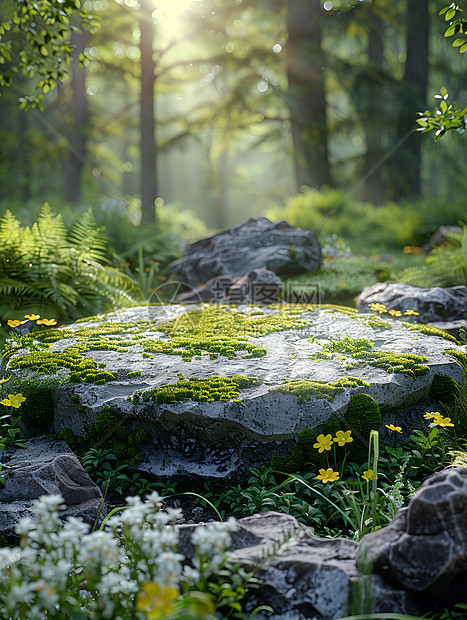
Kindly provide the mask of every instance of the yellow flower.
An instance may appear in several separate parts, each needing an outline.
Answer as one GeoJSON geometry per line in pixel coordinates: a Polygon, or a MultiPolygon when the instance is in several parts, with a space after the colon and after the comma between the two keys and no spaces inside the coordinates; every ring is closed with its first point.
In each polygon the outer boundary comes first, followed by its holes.
{"type": "Polygon", "coordinates": [[[23,397],[21,393],[19,393],[15,395],[9,393],[8,397],[0,401],[3,405],[7,406],[11,406],[15,408],[19,408],[21,405],[26,399],[27,398],[23,397]]]}
{"type": "Polygon", "coordinates": [[[379,314],[387,312],[387,309],[385,305],[384,304],[376,303],[370,303],[369,306],[370,310],[374,312],[378,312],[379,314]]]}
{"type": "Polygon", "coordinates": [[[447,417],[443,417],[442,415],[439,415],[434,417],[433,423],[438,426],[445,427],[454,427],[454,423],[451,423],[451,418],[447,417]]]}
{"type": "Polygon", "coordinates": [[[137,609],[146,613],[146,616],[151,619],[161,618],[170,613],[179,596],[179,591],[167,585],[162,589],[159,583],[149,582],[144,585],[142,590],[137,594],[137,609]]]}
{"type": "Polygon", "coordinates": [[[11,376],[10,374],[10,377],[6,378],[8,379],[0,379],[0,384],[1,384],[5,383],[11,379],[11,376]]]}
{"type": "Polygon", "coordinates": [[[37,321],[35,320],[40,319],[40,315],[34,314],[30,314],[32,315],[24,315],[25,318],[32,321],[37,321]]]}
{"type": "Polygon", "coordinates": [[[391,424],[389,425],[385,425],[389,430],[396,431],[400,433],[402,433],[402,429],[401,427],[397,427],[391,424]]]}
{"type": "Polygon", "coordinates": [[[54,319],[39,319],[41,320],[37,320],[37,325],[43,324],[44,325],[48,326],[52,326],[57,324],[57,321],[54,319]]]}
{"type": "Polygon", "coordinates": [[[344,443],[349,443],[353,441],[353,438],[349,435],[351,435],[351,431],[349,430],[344,432],[340,430],[336,432],[336,437],[334,437],[333,441],[338,443],[339,446],[343,446],[346,444],[344,443]]]}
{"type": "Polygon", "coordinates": [[[374,480],[372,479],[377,479],[377,476],[375,476],[373,470],[371,469],[364,471],[363,475],[362,473],[362,478],[367,481],[374,480]]]}
{"type": "Polygon", "coordinates": [[[397,310],[389,310],[389,314],[393,316],[401,316],[401,312],[397,310]]]}
{"type": "Polygon", "coordinates": [[[331,450],[332,444],[333,444],[332,435],[330,434],[324,436],[324,434],[320,434],[317,438],[317,443],[314,444],[313,447],[318,449],[319,453],[321,453],[325,450],[331,450]]]}
{"type": "Polygon", "coordinates": [[[424,418],[428,420],[436,418],[436,417],[442,415],[438,412],[430,413],[431,412],[427,412],[424,414],[424,418]]]}
{"type": "Polygon", "coordinates": [[[419,316],[419,313],[413,310],[412,310],[408,309],[410,310],[406,310],[404,314],[408,316],[419,316]]]}
{"type": "Polygon", "coordinates": [[[328,470],[322,469],[319,470],[319,474],[315,478],[319,479],[324,483],[331,482],[335,481],[339,479],[339,472],[336,472],[331,468],[326,469],[328,470]]]}
{"type": "Polygon", "coordinates": [[[20,321],[18,320],[8,320],[7,323],[10,327],[14,328],[20,325],[20,321]]]}

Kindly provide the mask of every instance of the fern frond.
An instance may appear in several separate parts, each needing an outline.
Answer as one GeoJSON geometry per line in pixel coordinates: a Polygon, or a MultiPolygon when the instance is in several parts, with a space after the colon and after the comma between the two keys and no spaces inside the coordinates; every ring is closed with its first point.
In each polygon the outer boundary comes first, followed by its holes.
{"type": "Polygon", "coordinates": [[[75,224],[68,235],[69,242],[78,250],[80,257],[87,257],[91,260],[98,262],[105,263],[109,261],[106,253],[107,243],[107,236],[103,228],[98,228],[93,214],[91,209],[88,209],[75,224]]]}

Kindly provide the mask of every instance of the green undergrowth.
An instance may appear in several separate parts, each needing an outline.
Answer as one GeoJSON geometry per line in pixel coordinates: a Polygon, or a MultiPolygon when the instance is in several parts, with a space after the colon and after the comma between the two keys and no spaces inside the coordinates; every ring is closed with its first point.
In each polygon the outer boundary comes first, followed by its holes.
{"type": "Polygon", "coordinates": [[[310,357],[316,360],[325,359],[338,360],[344,363],[346,369],[368,364],[374,367],[383,369],[389,373],[400,373],[413,377],[422,376],[428,373],[431,369],[423,363],[428,361],[428,357],[413,354],[409,354],[379,351],[373,351],[374,343],[367,338],[360,338],[354,339],[347,336],[340,340],[332,340],[327,343],[320,343],[314,336],[308,340],[321,346],[321,350],[310,357]]]}
{"type": "Polygon", "coordinates": [[[353,394],[350,399],[349,405],[345,413],[339,417],[332,415],[319,429],[305,429],[298,434],[297,445],[286,453],[275,455],[271,461],[271,466],[276,469],[290,473],[307,470],[311,464],[317,466],[321,461],[321,457],[313,447],[319,434],[335,434],[337,430],[352,431],[353,441],[346,448],[346,452],[351,459],[358,463],[362,462],[366,459],[368,450],[368,439],[372,430],[378,430],[382,423],[381,413],[375,400],[367,394],[353,394]]]}
{"type": "Polygon", "coordinates": [[[238,396],[240,390],[250,387],[258,383],[258,379],[251,377],[247,377],[240,375],[234,375],[227,377],[191,378],[185,379],[181,375],[177,384],[166,384],[154,389],[149,390],[142,392],[134,392],[133,401],[137,403],[141,398],[144,402],[153,401],[158,404],[165,403],[173,403],[190,400],[201,402],[227,401],[238,396]]]}
{"type": "Polygon", "coordinates": [[[344,377],[331,384],[323,381],[315,380],[297,380],[285,381],[283,386],[270,390],[286,394],[290,394],[297,397],[299,403],[305,401],[309,401],[312,396],[318,398],[331,400],[337,394],[343,392],[344,388],[352,388],[360,386],[368,387],[371,385],[359,378],[350,377],[344,377]]]}
{"type": "Polygon", "coordinates": [[[80,437],[75,435],[70,429],[64,429],[58,433],[57,437],[66,441],[77,454],[82,455],[94,447],[111,451],[119,465],[126,465],[135,466],[145,458],[140,446],[152,441],[151,432],[144,428],[132,431],[122,415],[114,413],[108,406],[103,406],[94,423],[89,426],[84,436],[80,437]]]}

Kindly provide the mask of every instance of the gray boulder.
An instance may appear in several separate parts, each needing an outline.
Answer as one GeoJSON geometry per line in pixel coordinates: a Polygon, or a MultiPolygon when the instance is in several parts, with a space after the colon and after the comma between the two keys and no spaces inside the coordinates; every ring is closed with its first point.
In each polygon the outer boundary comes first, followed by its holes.
{"type": "MultiPolygon", "coordinates": [[[[465,352],[465,348],[439,335],[430,335],[402,325],[401,321],[358,314],[350,309],[287,306],[269,307],[229,306],[215,304],[203,306],[158,306],[126,309],[50,332],[50,347],[42,352],[19,349],[12,354],[5,371],[12,374],[21,392],[23,383],[39,378],[47,365],[56,364],[48,376],[48,385],[52,383],[53,421],[50,430],[57,432],[70,428],[77,436],[84,436],[105,406],[134,433],[143,428],[150,432],[151,441],[141,446],[147,458],[137,466],[142,471],[164,477],[177,475],[221,478],[236,475],[295,445],[297,434],[306,428],[319,428],[332,414],[343,419],[353,395],[364,392],[375,399],[383,415],[382,438],[389,433],[383,424],[394,423],[408,432],[429,406],[431,386],[436,375],[462,382],[462,369],[454,356],[446,351],[465,352]],[[171,386],[178,383],[180,374],[187,380],[208,381],[200,398],[170,398],[171,386]],[[219,400],[210,400],[212,376],[228,383],[236,375],[253,378],[219,400]],[[84,364],[95,364],[88,376],[73,370],[84,364]],[[368,347],[367,353],[352,358],[352,347],[368,347]],[[165,385],[169,396],[159,399],[156,390],[165,385]],[[377,356],[394,354],[386,362],[377,356]],[[413,371],[403,365],[413,364],[413,371]]],[[[120,448],[128,438],[120,437],[120,448]]],[[[28,401],[22,406],[27,413],[28,401]]]]}
{"type": "MultiPolygon", "coordinates": [[[[260,613],[255,616],[259,620],[270,617],[283,620],[334,620],[349,614],[352,599],[356,594],[360,577],[356,563],[359,546],[357,542],[342,538],[329,539],[315,536],[312,529],[298,522],[291,516],[274,512],[266,512],[238,520],[239,529],[231,534],[232,539],[230,561],[248,568],[259,567],[254,575],[262,580],[262,586],[249,592],[245,606],[247,614],[260,605],[272,606],[275,614],[260,613]]],[[[424,608],[417,604],[404,589],[392,586],[377,576],[371,578],[370,592],[377,611],[399,613],[417,613],[424,608]]],[[[194,529],[204,525],[179,525],[179,552],[192,559],[194,550],[190,542],[194,529]]]]}
{"type": "MultiPolygon", "coordinates": [[[[360,543],[361,549],[366,548],[367,560],[373,565],[373,572],[381,576],[386,580],[399,585],[409,590],[425,593],[429,596],[437,596],[441,592],[454,589],[452,584],[467,583],[467,468],[455,468],[436,473],[425,481],[412,498],[408,507],[401,509],[389,525],[364,537],[360,543]]],[[[452,602],[467,602],[467,595],[464,589],[460,598],[452,602]]]]}
{"type": "Polygon", "coordinates": [[[290,226],[286,221],[272,222],[263,216],[255,216],[233,228],[197,242],[189,246],[184,258],[170,269],[179,278],[181,282],[189,287],[194,287],[222,274],[234,277],[239,277],[254,269],[266,269],[284,277],[302,273],[312,272],[318,269],[322,261],[321,246],[313,232],[290,226]]]}
{"type": "Polygon", "coordinates": [[[442,322],[462,321],[467,325],[465,318],[467,311],[467,287],[461,285],[448,288],[421,288],[399,283],[377,283],[364,289],[359,298],[358,311],[364,313],[370,312],[368,305],[374,303],[382,303],[389,309],[402,311],[413,310],[419,313],[417,321],[421,323],[435,325],[442,322]]]}
{"type": "MultiPolygon", "coordinates": [[[[71,516],[79,517],[92,526],[96,520],[103,497],[100,489],[91,479],[65,441],[57,440],[51,441],[42,436],[27,441],[27,449],[7,450],[1,453],[5,485],[0,485],[0,534],[10,538],[14,533],[14,527],[23,516],[35,517],[32,508],[33,501],[43,495],[59,493],[63,496],[65,508],[60,514],[63,518],[71,516]]],[[[105,517],[106,511],[103,505],[100,514],[100,521],[105,517]]]]}
{"type": "Polygon", "coordinates": [[[245,304],[251,304],[266,305],[280,302],[282,287],[280,280],[273,272],[265,269],[256,269],[248,272],[240,278],[233,278],[225,274],[212,278],[205,284],[179,294],[175,300],[179,303],[198,303],[208,301],[216,303],[245,304]]]}

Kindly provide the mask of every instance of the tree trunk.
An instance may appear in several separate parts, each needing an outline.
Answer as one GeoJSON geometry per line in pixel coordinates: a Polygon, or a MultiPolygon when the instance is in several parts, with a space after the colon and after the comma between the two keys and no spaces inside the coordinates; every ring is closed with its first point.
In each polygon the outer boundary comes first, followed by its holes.
{"type": "MultiPolygon", "coordinates": [[[[418,111],[426,109],[426,97],[428,74],[429,21],[428,0],[406,0],[407,41],[405,72],[402,84],[400,99],[401,106],[398,121],[398,139],[403,138],[414,126],[418,111]]],[[[392,157],[393,184],[394,198],[398,200],[420,194],[421,178],[421,134],[414,131],[392,157]]]]}
{"type": "MultiPolygon", "coordinates": [[[[383,75],[384,61],[384,40],[383,21],[375,15],[370,4],[369,9],[370,28],[368,32],[368,60],[367,83],[363,100],[366,108],[360,111],[365,134],[366,150],[364,160],[364,168],[365,174],[370,172],[378,163],[384,154],[383,149],[383,131],[388,129],[382,122],[382,114],[384,91],[383,75]]],[[[383,178],[384,169],[380,166],[368,176],[364,184],[364,198],[378,205],[382,205],[385,197],[385,184],[383,178]]]]}
{"type": "Polygon", "coordinates": [[[154,4],[149,0],[141,0],[142,17],[140,21],[141,36],[140,40],[141,60],[141,88],[140,103],[141,183],[142,219],[149,222],[155,222],[155,200],[157,196],[156,167],[155,127],[154,108],[154,96],[155,64],[153,58],[153,45],[154,27],[151,14],[154,10],[154,4]]]}
{"type": "Polygon", "coordinates": [[[297,186],[307,185],[311,187],[318,187],[330,181],[327,142],[326,111],[322,53],[321,49],[320,0],[289,0],[287,4],[288,8],[287,26],[289,35],[287,47],[287,73],[288,81],[287,102],[289,107],[294,153],[297,186]]]}
{"type": "Polygon", "coordinates": [[[72,126],[69,137],[71,146],[73,150],[69,150],[65,168],[65,195],[67,202],[78,204],[81,199],[81,189],[80,178],[86,154],[86,136],[87,104],[85,86],[85,69],[79,65],[79,55],[84,51],[89,34],[85,32],[71,32],[71,42],[73,49],[73,56],[70,63],[72,98],[72,126]]]}

